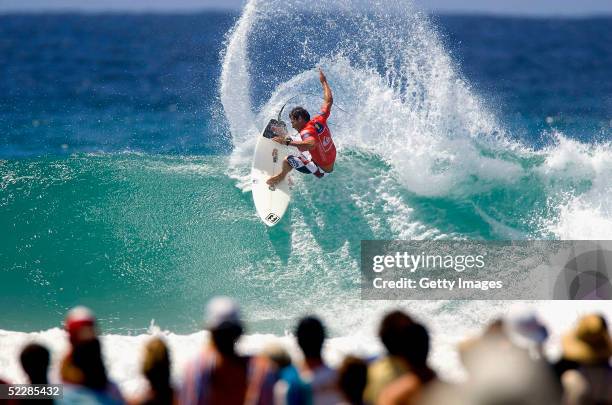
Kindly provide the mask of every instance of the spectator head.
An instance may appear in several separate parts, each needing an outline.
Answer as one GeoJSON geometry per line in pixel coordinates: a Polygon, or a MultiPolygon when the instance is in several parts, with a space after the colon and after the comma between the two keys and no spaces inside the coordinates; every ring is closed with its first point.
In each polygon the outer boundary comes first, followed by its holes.
{"type": "Polygon", "coordinates": [[[504,322],[504,328],[505,332],[512,343],[521,348],[531,351],[537,351],[544,343],[548,337],[548,330],[539,320],[533,311],[522,308],[518,308],[510,312],[504,322]]]}
{"type": "Polygon", "coordinates": [[[379,335],[389,354],[404,358],[411,366],[419,368],[425,366],[429,350],[429,335],[425,327],[415,322],[407,315],[400,311],[393,311],[384,317],[379,329],[379,335]]]}
{"type": "Polygon", "coordinates": [[[563,355],[564,359],[575,361],[580,364],[608,364],[609,359],[612,355],[612,343],[605,319],[600,314],[589,314],[580,319],[576,328],[564,337],[562,341],[563,355]]]}
{"type": "Polygon", "coordinates": [[[263,351],[264,356],[270,359],[276,366],[280,371],[291,364],[291,358],[288,353],[282,345],[277,343],[273,343],[265,347],[263,351]]]}
{"type": "Polygon", "coordinates": [[[91,310],[83,306],[77,306],[68,312],[65,319],[64,325],[69,337],[70,342],[72,346],[71,359],[73,365],[79,370],[82,375],[79,379],[84,386],[94,389],[101,390],[106,389],[108,381],[102,357],[101,346],[97,336],[96,325],[96,320],[91,310]]]}
{"type": "Polygon", "coordinates": [[[47,384],[48,380],[47,375],[50,359],[49,351],[43,346],[35,343],[31,343],[25,346],[20,355],[20,361],[23,369],[28,376],[31,384],[47,384]]]}
{"type": "Polygon", "coordinates": [[[102,357],[101,347],[99,339],[95,338],[90,340],[79,342],[73,346],[72,357],[73,364],[83,373],[83,379],[82,384],[90,388],[101,390],[106,389],[108,381],[102,357]]]}
{"type": "Polygon", "coordinates": [[[351,356],[346,356],[338,371],[338,382],[339,388],[346,400],[353,404],[361,404],[363,401],[363,395],[367,382],[367,363],[359,358],[351,356]]]}
{"type": "Polygon", "coordinates": [[[503,318],[495,318],[489,322],[480,336],[470,337],[460,342],[457,348],[460,359],[465,367],[469,369],[470,358],[472,353],[481,341],[496,341],[500,344],[506,345],[510,345],[511,343],[507,333],[505,331],[507,327],[503,318]]]}
{"type": "Polygon", "coordinates": [[[504,320],[501,318],[495,318],[487,325],[484,331],[484,335],[488,336],[499,335],[503,335],[505,326],[504,325],[504,320]]]}
{"type": "Polygon", "coordinates": [[[151,388],[155,391],[170,387],[170,359],[167,347],[161,338],[155,337],[150,340],[145,346],[144,359],[142,367],[142,371],[146,378],[149,381],[151,388]]]}
{"type": "Polygon", "coordinates": [[[207,328],[211,333],[212,341],[215,347],[221,354],[228,355],[235,355],[235,344],[243,332],[243,325],[240,316],[240,312],[238,304],[232,299],[228,297],[215,297],[209,301],[206,310],[205,323],[207,328]]]}
{"type": "MultiPolygon", "coordinates": [[[[458,394],[466,396],[464,404],[479,405],[503,405],[560,404],[558,387],[554,380],[553,374],[549,366],[543,360],[534,360],[527,351],[494,336],[486,336],[476,342],[470,351],[469,363],[465,364],[470,378],[458,394]]],[[[447,401],[439,401],[435,403],[450,403],[447,401]]]]}
{"type": "Polygon", "coordinates": [[[305,358],[317,359],[321,357],[321,353],[326,334],[325,329],[321,321],[317,317],[309,316],[300,320],[296,329],[297,342],[304,354],[305,358]]]}
{"type": "Polygon", "coordinates": [[[65,330],[68,334],[71,344],[92,340],[97,338],[95,315],[89,309],[83,306],[77,306],[69,311],[66,316],[64,323],[65,330]]]}

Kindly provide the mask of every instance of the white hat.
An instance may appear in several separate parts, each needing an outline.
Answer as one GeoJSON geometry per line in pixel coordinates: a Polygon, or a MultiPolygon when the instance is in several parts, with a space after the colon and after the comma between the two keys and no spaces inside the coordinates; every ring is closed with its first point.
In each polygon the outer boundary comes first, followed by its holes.
{"type": "Polygon", "coordinates": [[[223,296],[219,296],[211,299],[206,307],[205,316],[205,325],[208,330],[213,330],[218,328],[224,324],[228,324],[238,326],[242,326],[242,321],[241,323],[239,306],[236,301],[231,298],[223,296]]]}

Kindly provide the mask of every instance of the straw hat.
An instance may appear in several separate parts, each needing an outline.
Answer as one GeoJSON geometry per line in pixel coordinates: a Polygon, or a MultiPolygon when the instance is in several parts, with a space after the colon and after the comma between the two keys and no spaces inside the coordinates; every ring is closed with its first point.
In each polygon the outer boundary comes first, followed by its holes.
{"type": "Polygon", "coordinates": [[[591,364],[605,362],[612,356],[612,341],[609,334],[605,320],[601,315],[593,314],[585,316],[579,320],[577,327],[563,338],[562,343],[564,356],[566,359],[575,361],[581,363],[591,364]]]}

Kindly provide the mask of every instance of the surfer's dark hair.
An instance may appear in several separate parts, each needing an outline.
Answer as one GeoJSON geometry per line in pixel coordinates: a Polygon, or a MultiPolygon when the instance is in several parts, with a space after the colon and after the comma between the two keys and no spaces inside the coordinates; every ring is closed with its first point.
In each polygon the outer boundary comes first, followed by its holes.
{"type": "Polygon", "coordinates": [[[290,119],[292,119],[296,120],[300,118],[302,118],[306,121],[310,121],[310,115],[307,110],[300,106],[299,106],[292,109],[289,114],[290,119]]]}

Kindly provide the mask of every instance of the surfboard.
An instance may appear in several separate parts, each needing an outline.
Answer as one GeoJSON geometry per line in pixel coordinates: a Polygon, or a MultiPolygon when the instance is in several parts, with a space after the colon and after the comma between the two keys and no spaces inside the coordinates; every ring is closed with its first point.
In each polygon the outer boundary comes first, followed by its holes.
{"type": "Polygon", "coordinates": [[[271,140],[274,136],[287,133],[286,125],[283,121],[271,119],[262,133],[259,137],[255,148],[252,165],[251,175],[252,181],[252,194],[257,213],[261,219],[266,225],[271,227],[279,223],[286,211],[290,200],[290,190],[288,182],[288,176],[282,181],[274,186],[270,186],[266,182],[269,178],[281,172],[283,160],[290,152],[292,148],[278,143],[271,140]]]}

